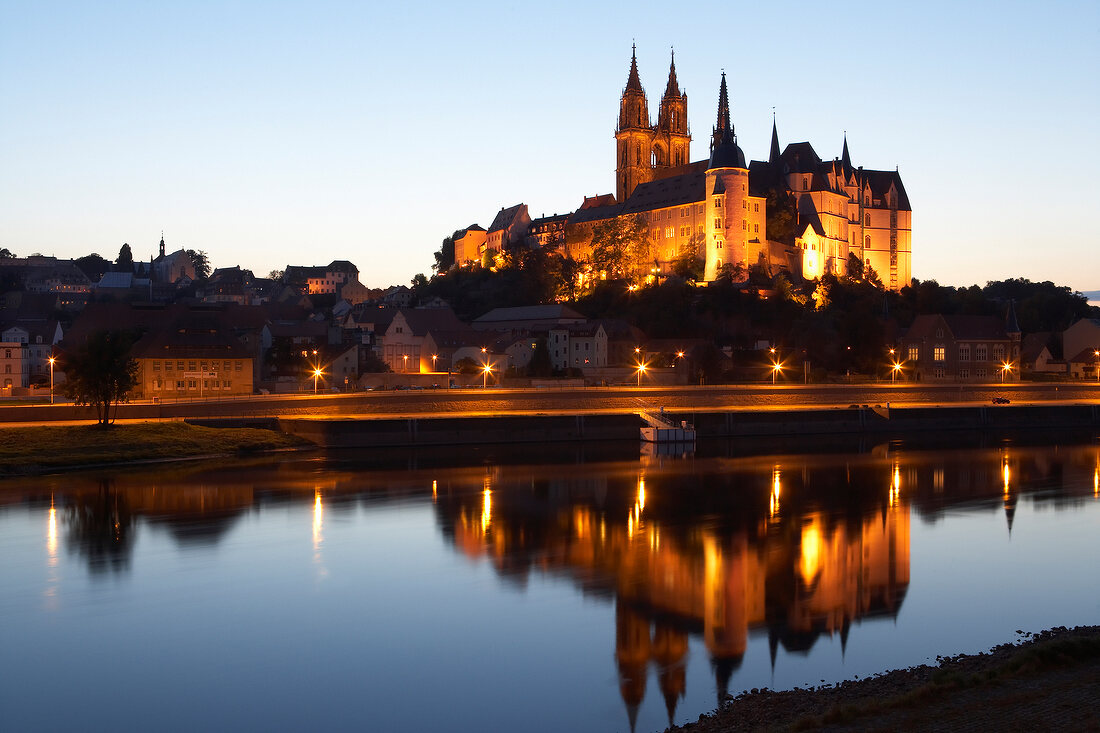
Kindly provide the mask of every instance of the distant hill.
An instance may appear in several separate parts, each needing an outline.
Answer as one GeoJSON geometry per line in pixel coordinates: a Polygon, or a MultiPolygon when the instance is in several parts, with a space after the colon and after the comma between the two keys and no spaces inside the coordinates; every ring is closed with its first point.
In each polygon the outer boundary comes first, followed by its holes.
{"type": "Polygon", "coordinates": [[[1090,305],[1100,305],[1100,290],[1095,290],[1093,291],[1082,291],[1082,293],[1087,299],[1090,305]]]}

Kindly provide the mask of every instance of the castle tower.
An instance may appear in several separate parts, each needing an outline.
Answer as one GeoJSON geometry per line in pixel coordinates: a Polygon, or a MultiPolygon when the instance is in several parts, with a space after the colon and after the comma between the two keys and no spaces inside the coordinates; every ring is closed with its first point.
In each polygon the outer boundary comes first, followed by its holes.
{"type": "Polygon", "coordinates": [[[687,94],[680,91],[677,80],[673,53],[666,90],[661,100],[653,146],[653,150],[657,171],[687,164],[690,160],[690,133],[687,123],[687,94]]]}
{"type": "Polygon", "coordinates": [[[743,151],[739,148],[730,118],[728,95],[724,71],[721,82],[716,125],[712,133],[710,162],[706,174],[706,217],[705,221],[706,251],[704,281],[714,281],[724,265],[741,263],[747,265],[755,263],[746,261],[746,245],[749,223],[748,210],[748,169],[743,151]]]}
{"type": "Polygon", "coordinates": [[[636,49],[632,45],[632,57],[628,80],[621,97],[619,118],[615,133],[616,143],[616,197],[619,202],[624,201],[639,183],[651,180],[654,167],[652,157],[653,129],[650,124],[646,94],[640,82],[636,61],[636,49]]]}

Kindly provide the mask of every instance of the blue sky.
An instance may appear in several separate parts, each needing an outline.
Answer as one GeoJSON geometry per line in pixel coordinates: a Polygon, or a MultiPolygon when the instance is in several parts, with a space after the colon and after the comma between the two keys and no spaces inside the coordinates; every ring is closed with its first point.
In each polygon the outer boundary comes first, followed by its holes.
{"type": "Polygon", "coordinates": [[[857,166],[900,169],[914,209],[913,274],[959,286],[1019,275],[1087,290],[1100,289],[1100,236],[1093,222],[1099,192],[1100,3],[884,3],[634,4],[629,19],[619,15],[620,4],[428,4],[382,7],[350,2],[0,2],[0,245],[22,255],[37,252],[73,258],[93,251],[113,259],[126,241],[139,259],[154,254],[162,228],[169,246],[207,250],[215,266],[244,265],[259,274],[290,264],[324,264],[337,258],[355,261],[369,287],[408,282],[416,272],[428,272],[442,237],[473,222],[488,226],[498,208],[524,201],[534,216],[574,210],[585,195],[614,192],[614,125],[633,40],[653,116],[667,77],[670,47],[675,47],[680,85],[688,92],[693,160],[706,157],[721,70],[728,72],[733,120],[747,157],[765,158],[774,106],[782,145],[807,139],[824,159],[839,156],[844,131],[857,166]]]}

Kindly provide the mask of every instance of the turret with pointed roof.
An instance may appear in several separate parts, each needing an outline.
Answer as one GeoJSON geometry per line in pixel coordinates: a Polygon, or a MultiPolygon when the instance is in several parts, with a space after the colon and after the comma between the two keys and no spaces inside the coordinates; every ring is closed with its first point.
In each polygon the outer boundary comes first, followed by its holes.
{"type": "Polygon", "coordinates": [[[712,134],[711,156],[709,168],[747,168],[744,154],[737,144],[733,126],[731,122],[725,73],[723,71],[721,81],[716,126],[712,134]]]}

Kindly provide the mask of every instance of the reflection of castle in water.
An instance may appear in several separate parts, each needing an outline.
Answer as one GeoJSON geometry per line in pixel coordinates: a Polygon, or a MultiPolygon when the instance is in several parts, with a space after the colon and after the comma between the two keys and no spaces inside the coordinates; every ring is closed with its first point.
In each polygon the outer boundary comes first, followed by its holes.
{"type": "Polygon", "coordinates": [[[774,660],[779,644],[791,652],[807,651],[821,635],[839,634],[843,645],[853,622],[873,616],[897,614],[909,581],[909,510],[889,487],[873,512],[839,515],[820,509],[786,509],[783,470],[736,476],[743,489],[724,507],[713,506],[686,523],[677,518],[668,494],[675,493],[686,503],[730,492],[708,485],[692,490],[659,477],[604,477],[598,486],[590,478],[578,480],[572,493],[553,480],[531,491],[514,491],[512,485],[493,490],[493,474],[487,474],[481,494],[440,498],[438,505],[444,531],[466,555],[491,557],[506,577],[522,577],[528,568],[571,575],[586,591],[616,598],[616,654],[622,695],[632,720],[645,695],[648,666],[654,665],[671,720],[685,689],[688,636],[700,633],[715,669],[720,700],[747,650],[749,631],[767,630],[774,660]],[[767,504],[745,498],[751,496],[767,496],[767,504]]]}

